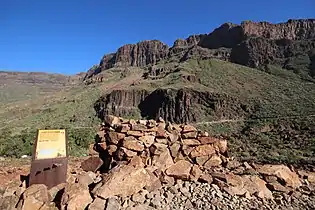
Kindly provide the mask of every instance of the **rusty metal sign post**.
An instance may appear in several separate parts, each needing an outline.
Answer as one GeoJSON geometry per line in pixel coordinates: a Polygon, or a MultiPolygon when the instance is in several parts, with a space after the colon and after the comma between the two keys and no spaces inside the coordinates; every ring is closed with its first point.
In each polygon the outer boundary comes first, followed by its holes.
{"type": "Polygon", "coordinates": [[[35,184],[45,184],[49,189],[61,183],[65,183],[67,178],[68,156],[68,146],[66,130],[62,129],[60,130],[38,130],[36,140],[33,151],[30,175],[30,179],[29,181],[30,185],[35,184]]]}

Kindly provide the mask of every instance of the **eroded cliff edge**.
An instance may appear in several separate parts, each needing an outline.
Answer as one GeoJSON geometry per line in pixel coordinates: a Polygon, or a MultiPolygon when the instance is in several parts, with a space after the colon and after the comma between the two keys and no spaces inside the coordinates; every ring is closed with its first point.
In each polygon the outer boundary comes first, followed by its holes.
{"type": "Polygon", "coordinates": [[[185,39],[179,39],[175,41],[172,47],[170,47],[158,40],[142,41],[136,44],[128,44],[121,47],[114,53],[105,55],[101,60],[99,65],[90,69],[86,74],[85,79],[89,78],[105,70],[115,67],[126,67],[130,66],[143,67],[150,65],[154,65],[162,61],[170,61],[181,62],[191,58],[205,59],[214,58],[233,62],[239,64],[261,69],[266,70],[267,65],[277,65],[286,69],[293,70],[297,73],[304,72],[314,77],[315,33],[315,19],[301,19],[299,20],[288,20],[287,22],[274,24],[266,22],[260,22],[244,21],[239,25],[230,23],[226,23],[208,34],[193,35],[185,39]]]}

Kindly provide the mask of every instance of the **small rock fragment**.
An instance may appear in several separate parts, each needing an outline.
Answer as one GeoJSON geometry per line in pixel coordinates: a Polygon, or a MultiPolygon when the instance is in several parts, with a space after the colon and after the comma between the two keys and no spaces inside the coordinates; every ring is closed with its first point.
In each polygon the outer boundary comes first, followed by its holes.
{"type": "Polygon", "coordinates": [[[117,198],[113,197],[111,197],[107,199],[106,207],[105,210],[119,210],[120,208],[120,204],[117,198]]]}
{"type": "Polygon", "coordinates": [[[150,147],[154,142],[155,136],[149,135],[145,135],[141,137],[139,137],[139,140],[143,142],[146,147],[150,147]]]}
{"type": "Polygon", "coordinates": [[[85,171],[89,171],[96,172],[103,164],[103,160],[97,156],[94,156],[90,157],[81,163],[81,168],[85,171]]]}

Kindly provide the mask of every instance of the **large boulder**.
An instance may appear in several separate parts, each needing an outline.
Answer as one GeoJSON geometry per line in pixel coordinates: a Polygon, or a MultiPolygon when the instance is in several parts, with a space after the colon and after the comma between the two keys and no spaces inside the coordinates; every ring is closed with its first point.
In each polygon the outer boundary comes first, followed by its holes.
{"type": "Polygon", "coordinates": [[[163,171],[173,165],[173,163],[174,163],[170,153],[168,149],[166,149],[160,154],[154,156],[152,160],[152,165],[163,171]]]}
{"type": "Polygon", "coordinates": [[[207,145],[201,145],[196,147],[190,154],[190,155],[192,158],[204,156],[215,154],[215,147],[214,149],[213,145],[209,144],[207,145]]]}
{"type": "Polygon", "coordinates": [[[232,195],[245,195],[247,192],[250,196],[255,194],[259,197],[263,199],[265,198],[268,199],[272,199],[273,197],[271,192],[266,186],[266,182],[257,176],[244,175],[244,176],[235,175],[231,173],[229,173],[225,175],[225,180],[228,185],[228,186],[224,188],[225,191],[232,195]]]}
{"type": "MultiPolygon", "coordinates": [[[[148,185],[150,180],[150,176],[147,170],[140,164],[141,158],[138,164],[132,164],[131,162],[138,162],[132,160],[129,164],[125,165],[119,165],[112,169],[106,177],[104,177],[103,184],[96,192],[96,196],[106,199],[115,196],[130,196],[142,190],[144,186],[148,185]]],[[[138,156],[134,158],[139,158],[138,156]]]]}
{"type": "Polygon", "coordinates": [[[258,172],[264,175],[272,176],[276,176],[277,177],[284,182],[286,186],[294,188],[297,188],[301,186],[302,184],[300,180],[298,175],[294,172],[290,170],[287,166],[283,165],[263,165],[257,169],[258,172]]]}
{"type": "Polygon", "coordinates": [[[65,189],[65,193],[63,197],[63,203],[67,203],[67,209],[70,210],[85,210],[86,208],[93,200],[90,194],[88,186],[83,187],[80,183],[72,183],[74,184],[69,184],[65,189]]]}
{"type": "Polygon", "coordinates": [[[180,160],[166,170],[166,174],[169,176],[173,176],[172,177],[184,180],[188,180],[190,175],[191,167],[192,169],[192,164],[189,162],[185,160],[180,160]]]}
{"type": "Polygon", "coordinates": [[[50,202],[50,195],[48,192],[47,186],[43,184],[34,184],[36,185],[32,185],[27,189],[26,189],[22,196],[23,200],[23,202],[22,209],[25,210],[34,210],[39,210],[41,207],[50,202]]]}

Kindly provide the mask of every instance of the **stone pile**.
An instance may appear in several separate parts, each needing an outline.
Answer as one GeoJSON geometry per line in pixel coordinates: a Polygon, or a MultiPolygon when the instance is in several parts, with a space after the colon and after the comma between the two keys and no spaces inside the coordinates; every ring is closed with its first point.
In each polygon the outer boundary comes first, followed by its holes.
{"type": "MultiPolygon", "coordinates": [[[[103,180],[103,185],[97,190],[95,190],[96,195],[105,199],[114,196],[130,196],[142,190],[153,191],[162,187],[163,184],[172,185],[178,180],[208,183],[214,183],[222,190],[233,196],[238,195],[248,197],[255,196],[262,199],[273,199],[273,192],[281,192],[288,193],[293,191],[302,186],[302,180],[294,170],[284,165],[259,165],[255,164],[241,163],[228,156],[227,140],[210,137],[207,132],[200,131],[190,125],[174,125],[170,123],[165,123],[161,118],[159,121],[149,120],[129,120],[108,115],[105,119],[105,121],[98,134],[98,142],[90,147],[90,154],[95,156],[97,151],[100,157],[105,157],[103,167],[105,164],[109,171],[103,180]]],[[[313,182],[314,177],[314,173],[303,176],[306,183],[313,182]]],[[[90,162],[89,158],[86,162],[90,162]]]]}
{"type": "Polygon", "coordinates": [[[246,162],[242,163],[228,156],[227,140],[211,137],[207,132],[203,132],[190,125],[174,125],[163,121],[143,120],[135,121],[111,116],[107,116],[97,135],[96,143],[90,146],[89,150],[90,156],[83,161],[80,166],[71,166],[68,175],[67,182],[49,189],[44,185],[32,185],[26,189],[25,182],[20,185],[11,186],[0,190],[0,209],[47,210],[65,209],[70,210],[86,209],[91,210],[107,210],[126,209],[130,210],[147,209],[315,209],[315,172],[307,172],[283,165],[260,165],[246,162]]]}

